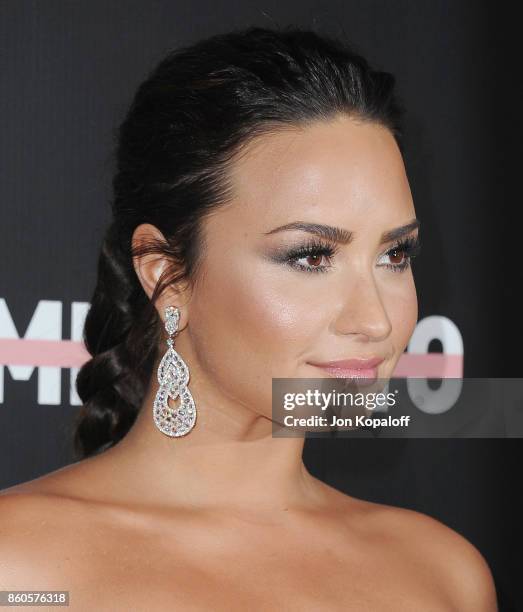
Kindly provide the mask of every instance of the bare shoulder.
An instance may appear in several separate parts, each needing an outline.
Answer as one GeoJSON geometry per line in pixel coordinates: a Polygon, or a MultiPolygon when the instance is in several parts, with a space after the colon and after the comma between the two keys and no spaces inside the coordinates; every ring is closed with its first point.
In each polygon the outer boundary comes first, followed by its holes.
{"type": "Polygon", "coordinates": [[[52,479],[45,477],[38,481],[31,481],[0,490],[0,545],[8,543],[10,539],[25,534],[28,540],[39,537],[45,533],[44,527],[52,528],[54,524],[58,523],[60,515],[65,511],[64,504],[67,505],[67,498],[52,491],[51,485],[52,479]]]}
{"type": "Polygon", "coordinates": [[[326,485],[325,489],[343,522],[350,525],[349,534],[354,541],[354,534],[360,535],[367,549],[374,549],[379,557],[392,567],[402,566],[419,584],[423,583],[443,594],[453,609],[463,612],[498,612],[495,584],[489,565],[478,549],[462,535],[435,518],[414,510],[369,501],[353,497],[326,485]]]}
{"type": "Polygon", "coordinates": [[[61,523],[62,506],[55,498],[40,494],[23,492],[19,489],[0,494],[0,589],[28,590],[37,589],[48,589],[53,580],[53,565],[46,562],[63,540],[59,535],[57,525],[61,523]]]}
{"type": "Polygon", "coordinates": [[[61,590],[60,585],[75,575],[79,575],[78,567],[70,574],[72,556],[78,558],[74,551],[85,550],[87,559],[89,550],[90,532],[97,524],[96,517],[86,504],[55,490],[53,476],[51,475],[0,491],[0,589],[25,590],[30,589],[61,590]]]}
{"type": "Polygon", "coordinates": [[[369,509],[377,526],[377,530],[385,530],[405,553],[416,563],[427,568],[432,573],[434,581],[438,581],[458,610],[465,612],[497,612],[498,608],[494,581],[489,565],[478,549],[462,535],[433,517],[414,510],[373,503],[369,509]]]}

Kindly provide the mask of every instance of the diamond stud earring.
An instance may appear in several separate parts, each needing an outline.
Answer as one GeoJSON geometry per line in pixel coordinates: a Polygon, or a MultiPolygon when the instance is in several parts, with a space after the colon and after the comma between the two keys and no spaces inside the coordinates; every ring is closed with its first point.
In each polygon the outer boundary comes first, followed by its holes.
{"type": "Polygon", "coordinates": [[[187,365],[173,347],[174,341],[172,337],[177,331],[180,315],[179,309],[169,305],[165,310],[165,328],[169,336],[167,340],[168,348],[159,365],[157,375],[159,386],[153,405],[153,419],[158,429],[163,433],[172,437],[177,437],[185,435],[195,426],[197,412],[193,397],[187,386],[189,379],[189,370],[187,365]],[[170,408],[169,403],[169,398],[174,400],[180,396],[180,405],[176,408],[170,408]]]}

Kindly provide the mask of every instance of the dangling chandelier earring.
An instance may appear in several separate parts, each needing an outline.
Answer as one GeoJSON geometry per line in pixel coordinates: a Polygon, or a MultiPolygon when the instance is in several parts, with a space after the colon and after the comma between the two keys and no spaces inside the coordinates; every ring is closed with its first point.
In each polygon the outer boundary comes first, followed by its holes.
{"type": "Polygon", "coordinates": [[[173,347],[174,342],[171,336],[177,331],[180,315],[179,309],[170,305],[165,310],[165,328],[169,336],[167,340],[168,348],[159,365],[157,375],[159,386],[153,405],[153,416],[155,424],[162,433],[172,437],[178,437],[187,434],[194,426],[196,419],[196,408],[192,395],[187,387],[189,379],[189,368],[173,347]],[[174,400],[180,395],[180,405],[176,408],[171,408],[168,403],[169,397],[174,400]]]}

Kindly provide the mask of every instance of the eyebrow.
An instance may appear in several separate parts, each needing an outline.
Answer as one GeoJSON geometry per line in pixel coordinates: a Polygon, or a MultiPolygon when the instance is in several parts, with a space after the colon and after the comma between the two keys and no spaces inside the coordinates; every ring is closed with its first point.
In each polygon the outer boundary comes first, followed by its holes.
{"type": "MultiPolygon", "coordinates": [[[[353,232],[344,229],[322,224],[299,221],[295,221],[278,227],[264,234],[269,235],[283,231],[300,230],[316,235],[331,241],[346,245],[352,240],[353,232]]],[[[414,219],[406,224],[383,233],[379,244],[384,244],[398,239],[416,229],[420,227],[420,220],[414,219]]]]}

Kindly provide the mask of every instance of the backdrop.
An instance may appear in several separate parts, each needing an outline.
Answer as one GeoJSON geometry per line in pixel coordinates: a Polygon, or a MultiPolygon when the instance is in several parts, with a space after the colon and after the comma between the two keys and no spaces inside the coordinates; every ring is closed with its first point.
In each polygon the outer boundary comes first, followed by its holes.
{"type": "MultiPolygon", "coordinates": [[[[509,25],[516,20],[486,3],[450,0],[340,1],[194,1],[5,0],[0,3],[1,79],[1,171],[0,384],[0,489],[27,480],[71,462],[69,423],[80,405],[73,384],[77,370],[82,324],[95,283],[96,260],[108,218],[114,133],[138,84],[169,49],[235,27],[289,25],[308,27],[352,41],[375,66],[393,73],[407,110],[406,163],[421,229],[423,252],[414,265],[420,308],[418,325],[429,322],[433,340],[427,350],[455,356],[460,370],[467,377],[521,377],[518,341],[522,338],[517,296],[519,269],[514,213],[520,201],[516,146],[515,41],[509,25]]],[[[523,600],[517,586],[515,554],[521,544],[518,498],[521,440],[497,439],[347,439],[329,440],[307,439],[303,458],[313,474],[354,496],[415,509],[435,517],[464,535],[484,554],[494,574],[501,610],[523,609],[523,600]]]]}

